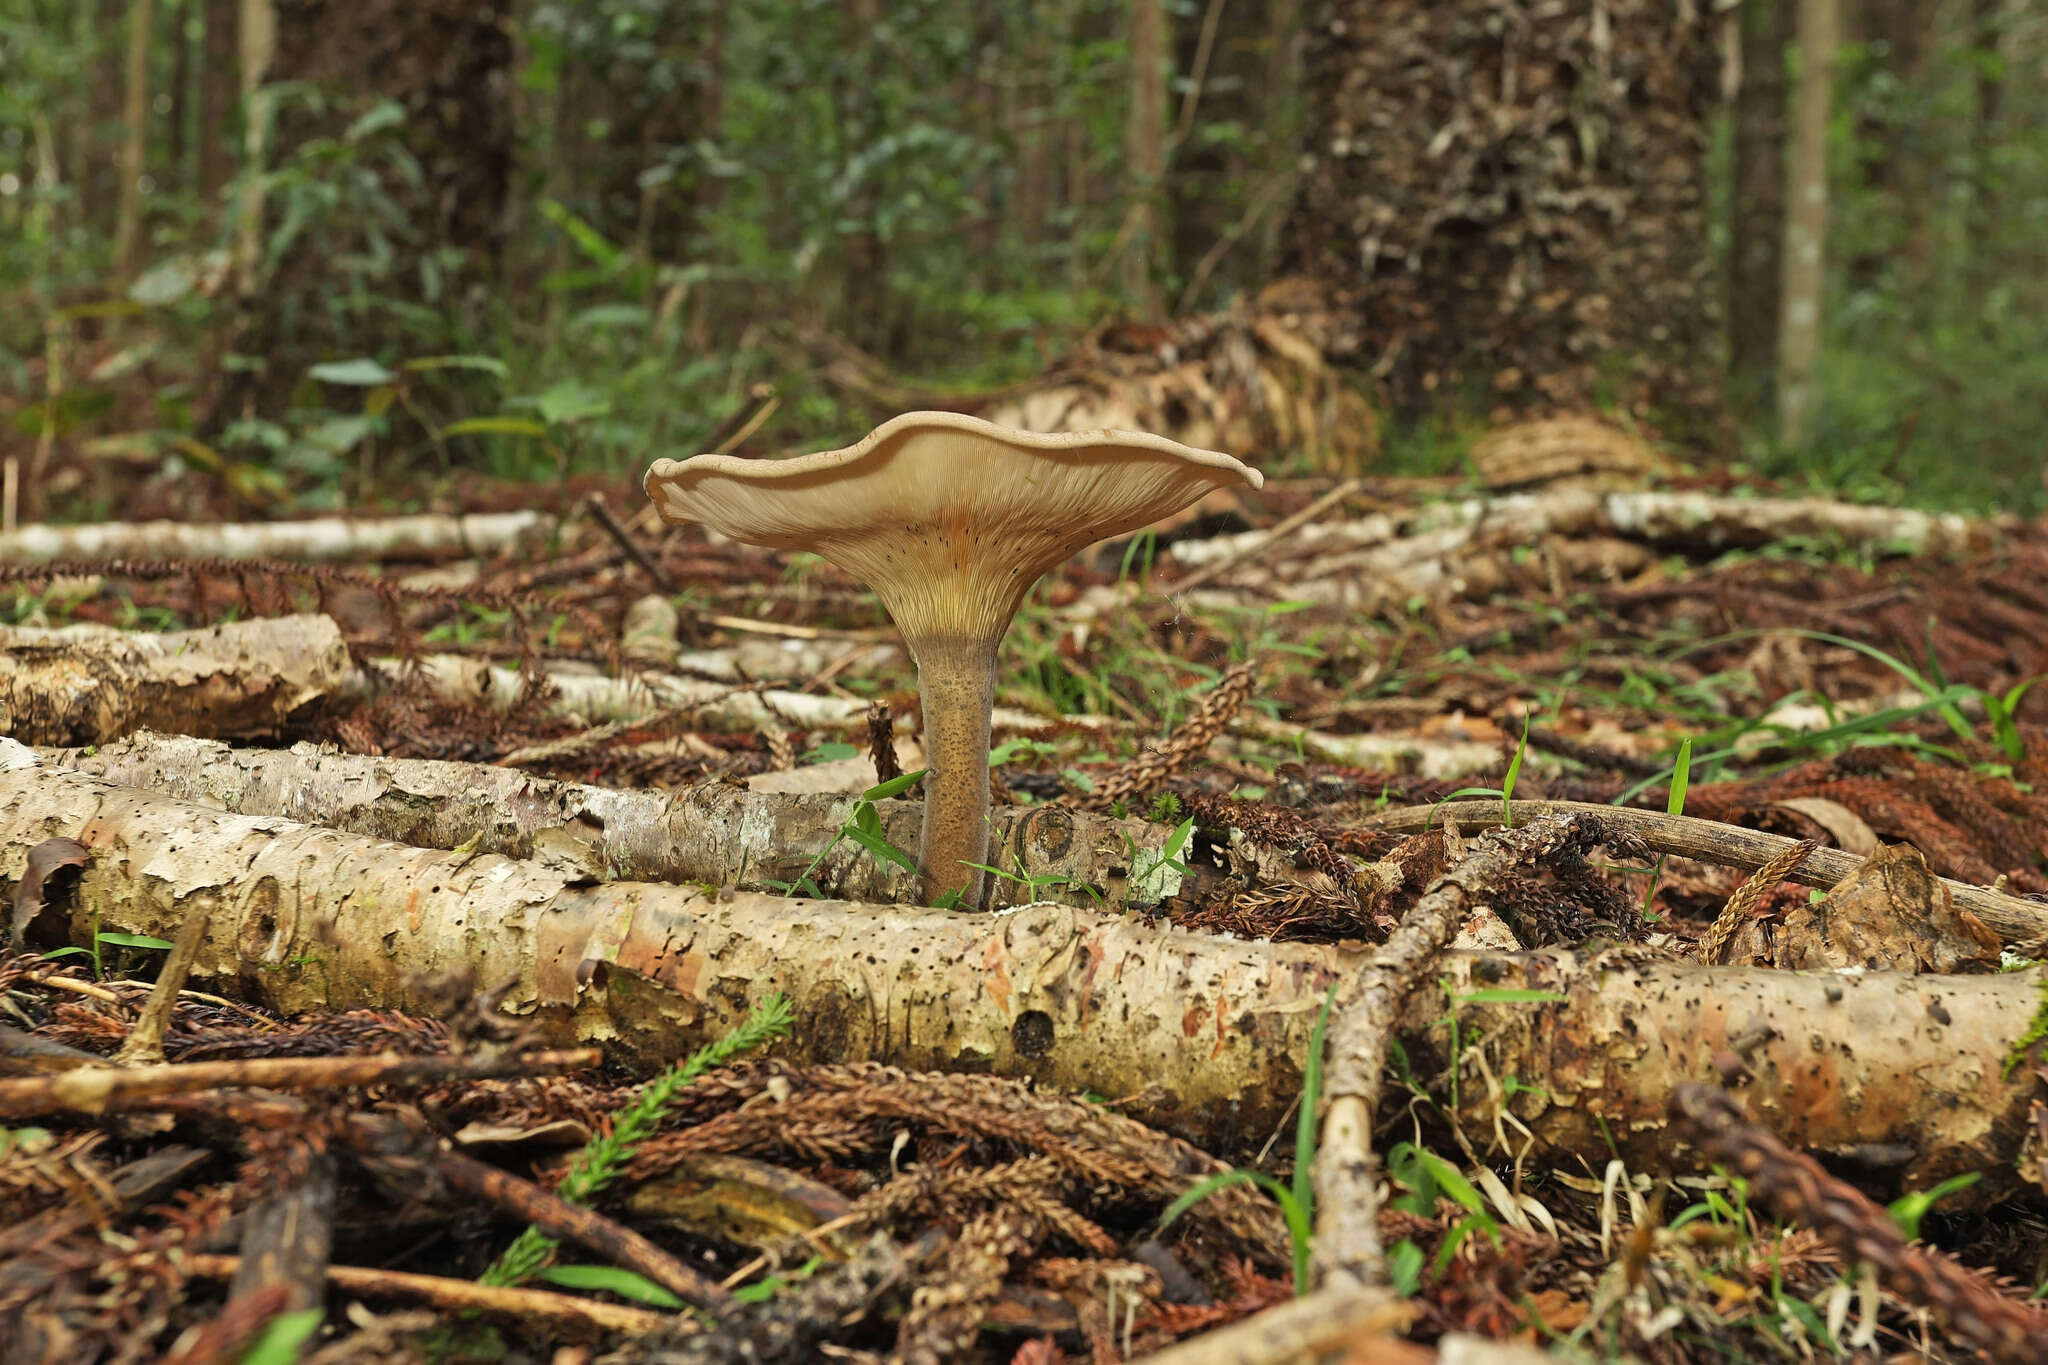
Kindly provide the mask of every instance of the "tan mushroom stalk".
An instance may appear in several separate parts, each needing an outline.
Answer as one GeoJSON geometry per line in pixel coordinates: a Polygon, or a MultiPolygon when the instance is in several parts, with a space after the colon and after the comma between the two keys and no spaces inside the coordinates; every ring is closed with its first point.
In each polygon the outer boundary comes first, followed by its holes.
{"type": "Polygon", "coordinates": [[[1101,430],[1047,435],[1015,431],[956,413],[916,412],[893,418],[851,447],[782,460],[759,460],[717,455],[654,462],[644,484],[665,521],[703,523],[744,543],[818,553],[874,589],[917,660],[928,765],[920,871],[928,904],[957,890],[962,908],[978,906],[987,862],[988,751],[997,648],[1026,592],[1044,572],[1094,541],[1131,532],[1186,506],[1213,489],[1239,483],[1260,487],[1261,475],[1231,457],[1147,434],[1101,430]]]}

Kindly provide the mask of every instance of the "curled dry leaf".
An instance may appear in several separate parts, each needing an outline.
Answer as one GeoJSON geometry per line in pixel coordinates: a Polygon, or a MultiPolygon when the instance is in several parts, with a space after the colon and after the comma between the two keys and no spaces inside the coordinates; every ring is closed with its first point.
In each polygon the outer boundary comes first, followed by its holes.
{"type": "Polygon", "coordinates": [[[1881,846],[1820,902],[1792,910],[1778,932],[1772,965],[1795,970],[1854,968],[1949,973],[1995,970],[2002,950],[1999,937],[1971,912],[1956,906],[1947,887],[1930,871],[1922,854],[1909,844],[1881,846]]]}
{"type": "Polygon", "coordinates": [[[28,853],[23,874],[15,890],[12,921],[12,940],[18,945],[26,944],[28,929],[43,909],[44,893],[52,874],[69,869],[83,868],[90,859],[91,849],[78,841],[64,836],[46,840],[34,846],[28,853]]]}
{"type": "Polygon", "coordinates": [[[1879,847],[1878,837],[1867,822],[1854,811],[1839,802],[1821,797],[1792,797],[1773,803],[1777,807],[1790,810],[1811,820],[1827,832],[1844,852],[1867,857],[1879,847]]]}

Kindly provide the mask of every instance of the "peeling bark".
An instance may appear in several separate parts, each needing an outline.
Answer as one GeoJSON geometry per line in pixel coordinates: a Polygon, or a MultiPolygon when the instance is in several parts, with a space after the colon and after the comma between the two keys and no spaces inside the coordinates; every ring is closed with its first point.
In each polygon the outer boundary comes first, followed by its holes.
{"type": "MultiPolygon", "coordinates": [[[[749,690],[663,673],[641,672],[615,677],[558,666],[542,670],[558,691],[547,713],[589,724],[644,720],[668,712],[689,711],[691,723],[698,728],[747,730],[795,726],[806,728],[846,727],[865,723],[866,701],[783,690],[749,690]]],[[[427,655],[415,662],[417,680],[446,701],[502,712],[511,709],[523,696],[524,684],[518,669],[460,655],[427,655]]],[[[367,696],[383,685],[382,681],[358,672],[341,695],[347,701],[367,696]]],[[[405,666],[388,658],[379,665],[391,671],[405,666]]]]}
{"type": "MultiPolygon", "coordinates": [[[[1715,552],[1757,546],[1796,536],[1860,547],[1893,547],[1914,555],[1961,556],[1990,548],[1996,525],[1956,515],[1850,504],[1823,499],[1747,499],[1692,492],[1603,492],[1585,487],[1432,504],[1400,518],[1377,513],[1354,521],[1304,526],[1264,557],[1290,585],[1289,592],[1338,593],[1338,585],[1315,581],[1337,574],[1408,573],[1415,583],[1428,584],[1414,573],[1434,566],[1442,578],[1452,575],[1436,561],[1461,551],[1528,545],[1547,536],[1609,536],[1644,542],[1661,549],[1715,552]]],[[[1164,557],[1190,569],[1261,545],[1267,533],[1253,531],[1171,545],[1164,557]]]]}
{"type": "Polygon", "coordinates": [[[21,742],[53,745],[98,743],[145,727],[211,736],[244,737],[274,734],[294,711],[338,690],[353,668],[335,622],[326,617],[301,615],[227,624],[198,630],[162,633],[128,632],[90,625],[51,629],[24,627],[0,628],[0,729],[21,742]]]}
{"type": "Polygon", "coordinates": [[[0,535],[0,565],[112,559],[154,561],[197,558],[280,559],[309,562],[441,559],[505,554],[546,533],[553,520],[537,511],[462,515],[428,514],[361,520],[333,517],[259,523],[197,524],[171,521],[66,525],[31,525],[0,535]]]}
{"type": "MultiPolygon", "coordinates": [[[[95,852],[66,909],[74,937],[105,929],[173,936],[185,901],[211,892],[220,898],[194,971],[231,980],[277,1008],[428,1006],[429,974],[465,968],[482,984],[513,983],[506,1003],[555,1037],[608,1041],[649,1063],[667,1060],[735,1025],[763,993],[788,992],[799,1020],[789,1057],[1028,1077],[1048,1086],[1128,1097],[1127,1113],[1176,1133],[1230,1149],[1263,1141],[1297,1095],[1310,1029],[1327,986],[1360,970],[1366,955],[1343,947],[1241,941],[1187,933],[1139,917],[1049,904],[980,915],[740,894],[711,896],[645,883],[580,884],[560,869],[488,855],[423,851],[285,821],[210,811],[38,763],[31,750],[0,740],[0,876],[19,877],[30,849],[48,837],[76,837],[95,852]]],[[[2026,1033],[2045,989],[2041,970],[1970,977],[1788,973],[1557,954],[1448,954],[1442,966],[1454,992],[1527,987],[1563,994],[1561,1003],[1461,1005],[1459,1037],[1485,1043],[1463,1057],[1465,1117],[1476,1142],[1509,1145],[1492,1123],[1494,1079],[1511,1073],[1533,1087],[1508,1102],[1540,1150],[1604,1162],[1611,1147],[1646,1171],[1697,1162],[1671,1142],[1662,1106],[1677,1080],[1711,1076],[1717,1050],[1747,1048],[1752,1112],[1800,1146],[1891,1165],[1913,1182],[1961,1168],[2008,1173],[2040,1084],[2030,1067],[2004,1074],[2006,1051],[2026,1033]]],[[[1410,1001],[1400,1027],[1417,1075],[1443,1070],[1448,1006],[1431,992],[1410,1001]]]]}
{"type": "MultiPolygon", "coordinates": [[[[613,879],[699,883],[759,890],[798,879],[851,816],[857,797],[765,793],[714,781],[672,793],[618,790],[559,782],[492,765],[370,757],[301,744],[288,750],[242,749],[184,736],[143,734],[89,752],[51,751],[46,760],[114,783],[251,816],[275,816],[422,848],[449,850],[471,843],[476,852],[549,860],[613,879]]],[[[1160,863],[1172,828],[1052,807],[999,808],[993,836],[998,864],[1023,876],[1092,884],[1109,904],[1153,904],[1178,892],[1181,876],[1160,863]],[[1134,862],[1139,870],[1160,869],[1134,886],[1128,875],[1134,862]]],[[[847,840],[826,855],[809,877],[825,895],[895,904],[915,899],[916,878],[847,840]]],[[[995,908],[1035,900],[1092,906],[1096,899],[1076,885],[994,878],[990,896],[995,908]]],[[[884,834],[899,848],[914,849],[920,818],[918,802],[892,800],[875,803],[884,834]]]]}

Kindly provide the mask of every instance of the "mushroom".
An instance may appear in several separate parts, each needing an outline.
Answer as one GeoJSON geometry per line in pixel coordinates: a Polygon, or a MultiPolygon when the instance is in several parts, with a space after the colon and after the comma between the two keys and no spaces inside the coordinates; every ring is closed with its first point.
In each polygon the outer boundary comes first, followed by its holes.
{"type": "Polygon", "coordinates": [[[926,904],[957,891],[956,905],[979,906],[988,846],[988,755],[997,648],[1026,592],[1044,572],[1092,542],[1136,530],[1225,485],[1262,483],[1262,475],[1232,457],[1147,434],[1108,430],[1031,434],[951,412],[913,412],[892,418],[854,446],[777,461],[709,454],[652,463],[643,484],[665,522],[697,521],[746,544],[817,553],[874,589],[918,663],[928,771],[919,865],[926,904]]]}

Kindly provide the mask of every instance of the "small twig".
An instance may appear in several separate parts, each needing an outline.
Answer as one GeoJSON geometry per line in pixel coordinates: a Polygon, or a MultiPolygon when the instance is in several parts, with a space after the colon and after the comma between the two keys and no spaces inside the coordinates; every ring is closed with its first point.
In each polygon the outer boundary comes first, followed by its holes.
{"type": "Polygon", "coordinates": [[[94,1114],[145,1106],[161,1098],[235,1086],[295,1090],[402,1084],[432,1084],[453,1080],[535,1075],[582,1070],[602,1064],[602,1050],[591,1048],[470,1057],[432,1056],[360,1056],[245,1059],[126,1069],[86,1065],[57,1075],[0,1080],[0,1117],[17,1118],[60,1112],[94,1114]]]}
{"type": "Polygon", "coordinates": [[[209,921],[218,907],[218,898],[209,893],[193,897],[185,907],[185,918],[146,1003],[129,1034],[112,1061],[119,1066],[159,1065],[164,1062],[162,1041],[172,1012],[202,943],[209,921]]]}
{"type": "MultiPolygon", "coordinates": [[[[676,1316],[550,1291],[481,1285],[475,1281],[362,1267],[329,1265],[326,1271],[327,1282],[346,1294],[420,1301],[448,1312],[475,1311],[572,1330],[615,1332],[636,1336],[671,1330],[688,1322],[676,1316]]],[[[190,1275],[211,1280],[230,1280],[239,1272],[240,1256],[188,1253],[180,1263],[190,1275]]]]}
{"type": "Polygon", "coordinates": [[[1221,559],[1204,566],[1170,585],[1172,592],[1185,592],[1201,586],[1244,563],[1262,556],[1287,537],[1363,489],[1362,481],[1354,479],[1346,481],[1302,509],[1279,522],[1261,539],[1221,559]]]}
{"type": "Polygon", "coordinates": [[[746,401],[730,413],[705,437],[704,448],[711,453],[728,453],[746,439],[779,405],[778,391],[773,384],[763,381],[750,386],[746,401]]]}
{"type": "Polygon", "coordinates": [[[593,492],[586,497],[585,502],[599,524],[634,564],[641,569],[663,594],[673,595],[679,590],[663,569],[648,555],[628,529],[618,521],[605,502],[601,494],[593,492]]]}
{"type": "Polygon", "coordinates": [[[557,1238],[576,1241],[614,1264],[643,1275],[696,1306],[709,1308],[729,1301],[729,1296],[720,1286],[641,1235],[583,1205],[572,1203],[534,1183],[462,1154],[443,1149],[434,1154],[435,1169],[454,1186],[490,1200],[519,1219],[557,1238]]]}
{"type": "MultiPolygon", "coordinates": [[[[1510,803],[1516,823],[1553,812],[1595,816],[1606,828],[1640,838],[1649,851],[1754,871],[1796,844],[1797,840],[1694,817],[1669,815],[1663,812],[1579,802],[1521,800],[1510,803]]],[[[1998,933],[2006,944],[2024,943],[2048,933],[2048,905],[1941,877],[1956,906],[1969,911],[1998,933]]],[[[1390,809],[1364,820],[1363,827],[1395,833],[1417,833],[1451,818],[1468,829],[1498,825],[1503,812],[1499,801],[1462,801],[1390,809]]],[[[1786,878],[1798,884],[1828,890],[1864,863],[1864,859],[1834,849],[1816,848],[1786,878]]]]}
{"type": "Polygon", "coordinates": [[[876,701],[870,703],[866,716],[868,730],[870,755],[878,784],[892,781],[901,775],[901,767],[894,743],[894,720],[892,710],[886,702],[876,701]]]}

